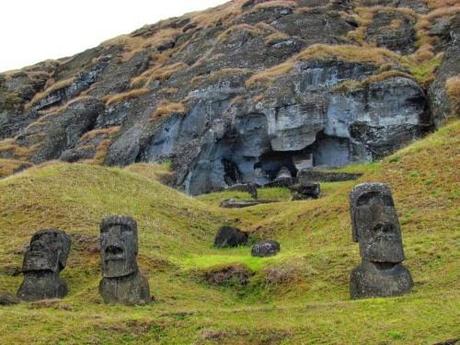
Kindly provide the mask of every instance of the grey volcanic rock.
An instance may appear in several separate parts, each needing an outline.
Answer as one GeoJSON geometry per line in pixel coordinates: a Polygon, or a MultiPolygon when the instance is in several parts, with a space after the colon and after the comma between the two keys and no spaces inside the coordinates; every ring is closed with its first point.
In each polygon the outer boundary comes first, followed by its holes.
{"type": "Polygon", "coordinates": [[[411,53],[415,50],[416,34],[415,28],[416,18],[393,10],[391,11],[378,11],[374,16],[372,22],[368,28],[366,38],[368,42],[375,43],[378,47],[383,47],[405,54],[411,53]]]}
{"type": "Polygon", "coordinates": [[[225,208],[243,208],[255,206],[263,204],[272,203],[277,201],[271,200],[265,200],[261,199],[253,200],[244,200],[228,199],[226,200],[225,200],[220,203],[220,207],[225,208]]]}
{"type": "Polygon", "coordinates": [[[218,248],[235,247],[247,244],[248,240],[248,234],[234,227],[226,226],[222,226],[218,231],[215,237],[214,246],[218,248]]]}
{"type": "Polygon", "coordinates": [[[446,51],[445,59],[428,94],[401,64],[399,59],[382,53],[381,59],[340,52],[364,47],[350,35],[361,23],[356,17],[359,6],[382,6],[373,9],[375,15],[365,34],[368,42],[406,54],[415,50],[415,22],[410,12],[397,9],[408,7],[420,13],[428,10],[424,0],[350,0],[275,2],[252,0],[239,3],[231,2],[209,12],[209,26],[193,15],[148,25],[128,35],[113,39],[73,57],[39,64],[14,73],[0,74],[0,138],[7,140],[0,145],[0,157],[39,163],[47,160],[60,159],[71,162],[92,159],[107,165],[123,166],[139,162],[171,162],[175,177],[174,186],[192,195],[216,191],[243,184],[272,185],[283,168],[287,168],[293,179],[283,186],[294,184],[298,170],[317,167],[338,167],[357,162],[366,162],[381,158],[423,135],[452,112],[445,90],[445,81],[456,73],[456,16],[442,16],[436,19],[429,33],[437,42],[435,51],[446,51]]]}
{"type": "Polygon", "coordinates": [[[275,241],[271,240],[265,240],[263,241],[258,242],[252,247],[251,254],[252,256],[259,257],[268,257],[277,255],[280,252],[281,248],[279,243],[275,241]]]}
{"type": "Polygon", "coordinates": [[[11,294],[7,293],[0,293],[0,306],[9,306],[17,304],[21,303],[20,302],[20,300],[15,296],[11,294]]]}
{"type": "Polygon", "coordinates": [[[252,183],[249,183],[245,184],[237,184],[230,186],[225,190],[230,191],[237,191],[246,192],[250,194],[253,199],[257,199],[258,195],[257,188],[258,187],[256,184],[252,183]]]}
{"type": "Polygon", "coordinates": [[[446,39],[449,43],[444,59],[436,74],[435,80],[431,85],[429,89],[430,101],[430,106],[432,110],[434,123],[438,128],[441,125],[450,117],[455,115],[453,105],[447,94],[446,87],[446,81],[450,78],[460,74],[460,15],[456,15],[450,22],[446,34],[446,39]]]}
{"type": "Polygon", "coordinates": [[[303,184],[313,182],[337,182],[355,180],[363,175],[359,173],[350,173],[336,172],[332,170],[316,169],[303,169],[298,172],[297,178],[300,184],[303,184]]]}
{"type": "Polygon", "coordinates": [[[399,295],[407,293],[411,290],[413,283],[410,273],[401,263],[404,259],[401,231],[392,196],[389,187],[380,183],[365,183],[355,187],[350,194],[350,211],[351,215],[353,240],[359,242],[362,264],[352,271],[350,279],[350,293],[352,298],[382,297],[399,295]]]}
{"type": "Polygon", "coordinates": [[[121,304],[132,305],[149,303],[151,300],[148,280],[140,273],[137,265],[138,243],[137,223],[134,219],[124,216],[113,216],[105,218],[100,225],[101,235],[100,242],[101,246],[102,278],[99,287],[99,291],[105,303],[114,304],[121,304]]]}
{"type": "Polygon", "coordinates": [[[68,294],[68,288],[66,282],[60,278],[59,274],[65,267],[71,244],[71,239],[66,233],[60,230],[50,229],[39,231],[33,235],[30,244],[24,256],[22,271],[24,274],[24,280],[18,290],[17,295],[21,300],[31,301],[45,299],[62,298],[68,294]]]}
{"type": "Polygon", "coordinates": [[[319,183],[311,182],[304,182],[291,186],[290,189],[293,193],[293,195],[292,199],[294,200],[298,200],[315,199],[319,198],[321,192],[320,185],[319,183]]]}

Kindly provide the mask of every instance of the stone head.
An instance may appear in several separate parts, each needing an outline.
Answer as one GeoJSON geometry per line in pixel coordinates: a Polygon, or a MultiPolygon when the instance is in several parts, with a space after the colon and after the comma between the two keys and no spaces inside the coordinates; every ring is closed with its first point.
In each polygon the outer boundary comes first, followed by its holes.
{"type": "Polygon", "coordinates": [[[122,277],[137,272],[138,268],[136,259],[138,252],[138,245],[137,224],[135,220],[130,217],[122,216],[112,216],[104,219],[100,226],[101,235],[100,238],[102,266],[102,275],[107,278],[122,277]]]}
{"type": "Polygon", "coordinates": [[[374,262],[379,262],[398,263],[404,261],[404,256],[400,226],[390,188],[387,185],[379,183],[365,183],[357,186],[353,189],[350,195],[350,206],[353,240],[359,242],[361,257],[366,260],[374,262]]]}
{"type": "Polygon", "coordinates": [[[67,258],[69,254],[71,245],[71,239],[65,232],[55,229],[47,229],[36,232],[32,237],[28,248],[24,256],[23,267],[23,272],[42,271],[60,272],[66,265],[67,258]]]}

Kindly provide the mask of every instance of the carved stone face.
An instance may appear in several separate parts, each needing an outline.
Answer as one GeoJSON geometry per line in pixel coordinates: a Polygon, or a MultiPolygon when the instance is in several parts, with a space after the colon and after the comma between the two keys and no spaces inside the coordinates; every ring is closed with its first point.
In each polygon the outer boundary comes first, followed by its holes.
{"type": "Polygon", "coordinates": [[[128,217],[115,216],[106,218],[102,221],[100,229],[101,233],[100,241],[101,245],[102,273],[103,277],[110,278],[127,276],[138,271],[136,258],[138,250],[137,223],[132,218],[128,217]]]}
{"type": "Polygon", "coordinates": [[[23,267],[23,272],[44,271],[60,272],[65,267],[67,258],[70,250],[71,241],[69,236],[60,230],[49,229],[47,230],[41,230],[33,235],[29,246],[24,256],[23,267]]]}
{"type": "Polygon", "coordinates": [[[353,240],[359,242],[361,255],[363,259],[374,262],[379,262],[398,263],[404,261],[404,256],[400,226],[390,189],[386,185],[378,183],[367,183],[356,186],[351,193],[350,197],[351,209],[351,215],[353,231],[353,240]]]}

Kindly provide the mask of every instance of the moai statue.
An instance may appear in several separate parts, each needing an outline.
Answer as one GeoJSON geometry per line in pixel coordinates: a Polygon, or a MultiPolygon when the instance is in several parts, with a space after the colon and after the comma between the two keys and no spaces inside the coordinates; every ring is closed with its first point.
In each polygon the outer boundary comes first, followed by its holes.
{"type": "Polygon", "coordinates": [[[71,239],[66,233],[60,230],[52,229],[37,231],[32,237],[28,248],[24,256],[22,271],[24,275],[24,280],[18,290],[17,295],[20,299],[28,301],[33,301],[45,299],[62,298],[68,294],[68,288],[66,282],[59,277],[60,272],[65,268],[71,245],[71,239]]]}
{"type": "Polygon", "coordinates": [[[151,301],[148,281],[139,271],[137,263],[138,245],[138,239],[137,224],[135,220],[129,217],[121,216],[112,216],[104,219],[100,225],[101,237],[100,235],[102,270],[102,279],[99,286],[100,293],[105,303],[134,305],[139,304],[145,304],[151,301]]]}
{"type": "Polygon", "coordinates": [[[413,285],[411,274],[401,263],[405,260],[400,226],[390,188],[386,184],[376,183],[366,183],[355,186],[350,195],[350,205],[353,241],[359,242],[362,263],[351,272],[350,287],[351,298],[383,297],[400,295],[409,292],[413,285]]]}

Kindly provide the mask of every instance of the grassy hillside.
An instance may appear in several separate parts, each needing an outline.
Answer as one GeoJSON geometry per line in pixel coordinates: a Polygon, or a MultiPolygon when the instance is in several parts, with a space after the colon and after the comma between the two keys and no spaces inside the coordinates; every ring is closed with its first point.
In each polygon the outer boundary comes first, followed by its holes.
{"type": "Polygon", "coordinates": [[[415,280],[413,293],[404,297],[350,301],[348,294],[348,274],[359,262],[358,245],[352,242],[348,209],[347,194],[356,182],[329,183],[323,185],[324,196],[318,200],[289,202],[287,191],[282,189],[262,190],[261,197],[278,198],[280,202],[239,210],[223,210],[218,208],[219,201],[229,197],[249,197],[243,193],[229,192],[212,194],[193,199],[160,184],[154,179],[168,172],[154,173],[145,165],[119,169],[80,164],[50,163],[0,180],[0,291],[15,292],[23,277],[11,274],[21,265],[24,247],[35,230],[46,227],[60,227],[72,235],[73,245],[67,267],[62,273],[71,288],[70,295],[61,301],[26,303],[11,307],[0,307],[0,340],[2,344],[233,344],[431,344],[460,336],[460,174],[460,121],[456,121],[430,136],[377,163],[346,168],[366,173],[360,181],[383,181],[392,185],[401,223],[408,265],[415,280]],[[105,306],[96,291],[100,276],[97,246],[99,221],[105,214],[130,214],[138,220],[140,232],[140,267],[149,279],[156,303],[141,307],[105,306]],[[224,223],[233,224],[252,232],[254,238],[272,238],[281,241],[282,251],[278,257],[264,259],[251,257],[249,248],[218,250],[211,247],[214,232],[224,223]],[[202,279],[204,273],[224,265],[243,265],[255,273],[248,285],[211,286],[202,279]]]}

